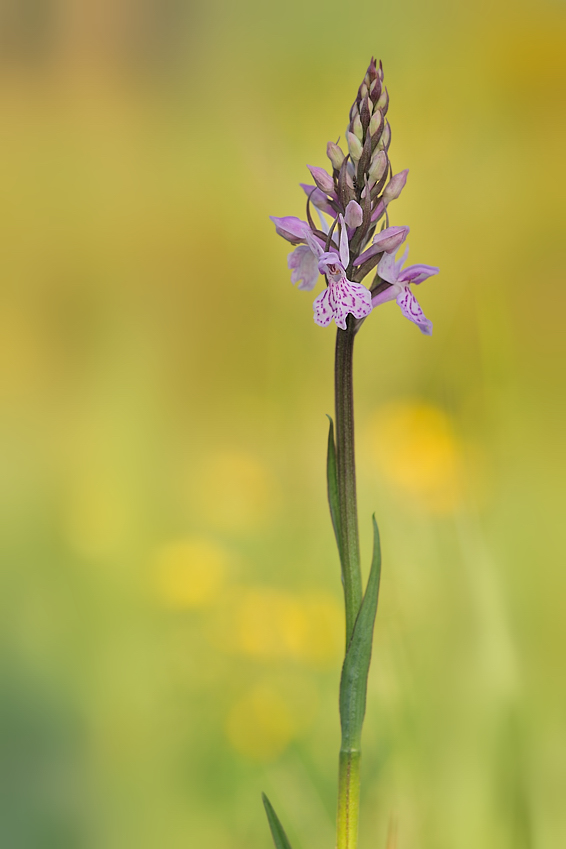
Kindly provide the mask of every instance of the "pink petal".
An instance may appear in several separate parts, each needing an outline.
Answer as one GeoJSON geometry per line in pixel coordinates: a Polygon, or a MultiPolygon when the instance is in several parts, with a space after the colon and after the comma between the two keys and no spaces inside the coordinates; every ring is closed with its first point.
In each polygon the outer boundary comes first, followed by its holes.
{"type": "MultiPolygon", "coordinates": [[[[315,186],[301,183],[300,185],[306,195],[310,197],[311,201],[315,207],[331,216],[331,217],[335,218],[337,214],[336,211],[329,202],[327,196],[315,186]]],[[[330,195],[335,198],[335,194],[333,191],[330,195]]]]}
{"type": "Polygon", "coordinates": [[[350,257],[349,250],[348,237],[344,218],[341,214],[339,220],[341,227],[339,249],[341,262],[345,270],[348,266],[350,257]]]}
{"type": "Polygon", "coordinates": [[[381,199],[375,208],[372,213],[371,218],[372,223],[377,222],[382,216],[385,210],[385,203],[381,199]]]}
{"type": "Polygon", "coordinates": [[[388,286],[386,289],[372,296],[372,304],[373,308],[390,301],[395,299],[399,291],[397,286],[388,286]]]}
{"type": "Polygon", "coordinates": [[[318,264],[317,257],[308,246],[300,245],[288,256],[288,267],[292,270],[291,281],[294,284],[299,283],[298,289],[309,291],[313,289],[319,277],[318,264]]]}
{"type": "Polygon", "coordinates": [[[323,255],[323,248],[318,238],[314,236],[314,235],[310,229],[306,232],[305,237],[307,244],[311,251],[317,258],[317,259],[323,255]]]}
{"type": "Polygon", "coordinates": [[[407,226],[395,226],[384,229],[373,237],[373,244],[381,247],[381,250],[390,253],[395,253],[400,246],[406,239],[411,229],[407,226]]]}
{"type": "Polygon", "coordinates": [[[373,245],[363,253],[355,260],[354,265],[358,266],[375,255],[382,252],[395,253],[399,247],[405,240],[409,232],[410,227],[402,226],[396,226],[385,229],[375,236],[373,240],[373,245]]]}
{"type": "Polygon", "coordinates": [[[311,232],[308,224],[294,216],[279,217],[269,216],[274,223],[278,234],[293,244],[298,244],[305,241],[307,232],[311,232]]]}
{"type": "Polygon", "coordinates": [[[384,254],[377,267],[377,273],[381,279],[391,284],[395,284],[397,281],[397,270],[395,258],[395,254],[391,253],[384,253],[384,254]]]}
{"type": "Polygon", "coordinates": [[[420,284],[429,277],[439,273],[439,269],[440,268],[422,264],[416,264],[406,268],[400,273],[398,278],[399,282],[408,282],[416,284],[420,284]]]}
{"type": "Polygon", "coordinates": [[[344,218],[347,225],[351,228],[356,228],[360,226],[363,220],[363,212],[361,207],[355,200],[351,200],[346,207],[344,218]]]}
{"type": "Polygon", "coordinates": [[[398,198],[407,181],[408,169],[406,169],[393,176],[385,188],[382,195],[383,200],[386,205],[398,198]]]}
{"type": "Polygon", "coordinates": [[[407,287],[398,295],[396,300],[402,311],[404,316],[417,325],[423,334],[428,335],[432,335],[432,322],[426,318],[417,300],[409,288],[407,287]]]}
{"type": "Polygon", "coordinates": [[[345,275],[345,271],[341,263],[339,256],[334,251],[330,251],[322,254],[322,255],[319,259],[318,266],[320,273],[326,275],[329,280],[335,282],[341,279],[345,275]]]}
{"type": "Polygon", "coordinates": [[[326,170],[320,167],[307,166],[318,188],[323,192],[327,194],[334,191],[334,183],[333,179],[326,171],[326,170]]]}

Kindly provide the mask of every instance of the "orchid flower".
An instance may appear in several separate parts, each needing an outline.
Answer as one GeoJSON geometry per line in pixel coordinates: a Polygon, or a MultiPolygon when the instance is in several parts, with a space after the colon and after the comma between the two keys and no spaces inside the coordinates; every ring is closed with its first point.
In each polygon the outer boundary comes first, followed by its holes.
{"type": "Polygon", "coordinates": [[[408,255],[408,246],[400,260],[395,260],[395,253],[385,253],[377,266],[377,272],[382,281],[390,284],[386,289],[375,294],[372,299],[372,306],[374,307],[391,300],[395,299],[405,317],[416,324],[424,335],[432,335],[432,322],[426,318],[416,298],[410,288],[410,284],[419,284],[429,277],[438,273],[439,269],[436,267],[420,264],[409,266],[402,271],[402,267],[408,255]]]}
{"type": "Polygon", "coordinates": [[[318,256],[318,270],[327,277],[328,286],[313,302],[314,320],[318,325],[323,327],[328,326],[333,319],[337,326],[343,330],[347,328],[346,322],[348,314],[352,314],[357,319],[365,318],[372,310],[371,294],[367,288],[359,283],[349,281],[346,276],[346,270],[350,261],[350,256],[347,231],[344,218],[341,214],[339,218],[340,228],[339,254],[334,251],[322,251],[318,243],[311,234],[307,234],[307,240],[312,252],[318,256]]]}
{"type": "MultiPolygon", "coordinates": [[[[276,227],[276,232],[292,244],[297,246],[288,256],[288,267],[292,270],[291,279],[293,284],[299,282],[298,289],[308,291],[313,289],[318,279],[319,274],[318,267],[318,254],[308,244],[304,244],[309,236],[322,251],[324,243],[313,234],[308,223],[293,216],[280,217],[270,216],[276,227]]],[[[321,225],[327,230],[328,226],[321,215],[321,225]]]]}

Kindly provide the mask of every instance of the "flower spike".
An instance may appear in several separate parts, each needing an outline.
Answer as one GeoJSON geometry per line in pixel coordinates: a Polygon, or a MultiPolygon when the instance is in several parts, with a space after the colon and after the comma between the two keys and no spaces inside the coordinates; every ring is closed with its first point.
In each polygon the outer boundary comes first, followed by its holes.
{"type": "Polygon", "coordinates": [[[308,166],[315,184],[300,184],[307,197],[307,221],[291,216],[279,218],[272,216],[278,234],[294,247],[287,260],[292,282],[302,291],[313,291],[321,273],[326,277],[327,288],[314,300],[314,320],[322,327],[334,321],[339,328],[346,329],[348,315],[361,322],[375,307],[395,298],[404,315],[416,324],[424,334],[431,334],[432,325],[424,315],[410,288],[438,271],[435,267],[420,265],[402,269],[403,260],[395,260],[396,252],[406,239],[410,229],[406,226],[389,226],[390,205],[399,197],[407,182],[408,168],[393,175],[388,153],[391,141],[391,129],[387,117],[390,96],[385,85],[382,65],[372,58],[350,110],[345,136],[347,151],[336,142],[327,142],[326,153],[332,167],[331,173],[320,166],[308,166]],[[369,290],[360,282],[371,272],[376,275],[369,290]],[[387,227],[377,234],[376,227],[385,214],[387,227]]]}

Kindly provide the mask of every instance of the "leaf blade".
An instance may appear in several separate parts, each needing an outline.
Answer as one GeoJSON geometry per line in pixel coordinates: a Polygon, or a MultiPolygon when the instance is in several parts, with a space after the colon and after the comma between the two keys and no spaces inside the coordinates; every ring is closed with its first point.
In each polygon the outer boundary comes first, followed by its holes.
{"type": "Polygon", "coordinates": [[[340,558],[342,558],[339,502],[336,451],[334,436],[334,425],[331,417],[327,416],[330,424],[329,427],[327,457],[327,488],[330,511],[333,527],[340,558]]]}
{"type": "Polygon", "coordinates": [[[374,626],[378,601],[381,572],[381,552],[378,526],[373,516],[374,544],[371,568],[363,600],[354,627],[342,669],[340,685],[340,717],[342,732],[342,749],[360,749],[362,727],[365,714],[367,690],[367,681],[371,659],[374,626]]]}
{"type": "Polygon", "coordinates": [[[266,794],[262,793],[262,798],[266,813],[272,836],[276,849],[292,849],[291,845],[281,823],[270,802],[266,794]]]}

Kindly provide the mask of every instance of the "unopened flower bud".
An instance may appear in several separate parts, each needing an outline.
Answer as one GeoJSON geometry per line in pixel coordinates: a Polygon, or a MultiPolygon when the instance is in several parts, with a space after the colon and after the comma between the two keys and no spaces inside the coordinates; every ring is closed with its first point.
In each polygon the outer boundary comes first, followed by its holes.
{"type": "Polygon", "coordinates": [[[377,71],[376,62],[374,57],[371,58],[370,64],[367,70],[366,75],[372,83],[376,79],[377,75],[377,71]]]}
{"type": "Polygon", "coordinates": [[[367,131],[370,121],[371,114],[369,108],[369,99],[366,95],[363,100],[360,107],[360,118],[362,127],[364,131],[367,131]]]}
{"type": "Polygon", "coordinates": [[[369,132],[372,138],[379,129],[381,125],[382,119],[382,114],[380,110],[376,107],[371,118],[369,126],[369,132]]]}
{"type": "Polygon", "coordinates": [[[378,150],[374,154],[371,161],[368,177],[369,177],[369,182],[375,184],[381,179],[387,168],[388,162],[386,153],[382,150],[378,150]]]}
{"type": "Polygon", "coordinates": [[[392,253],[396,252],[399,247],[406,239],[410,228],[407,226],[397,226],[387,228],[374,236],[373,241],[373,245],[378,247],[382,251],[392,253]]]}
{"type": "Polygon", "coordinates": [[[319,189],[327,194],[331,193],[334,189],[334,182],[331,176],[323,168],[317,167],[307,166],[312,175],[316,185],[319,189]]]}
{"type": "MultiPolygon", "coordinates": [[[[363,148],[360,139],[352,132],[347,132],[347,141],[350,154],[351,158],[354,162],[358,162],[361,157],[363,148]]],[[[361,121],[360,124],[361,127],[361,121]]]]}
{"type": "Polygon", "coordinates": [[[327,147],[327,155],[331,162],[334,169],[339,171],[341,166],[344,159],[344,154],[338,144],[332,142],[328,142],[327,147]]]}
{"type": "Polygon", "coordinates": [[[372,246],[362,253],[354,262],[354,266],[359,266],[383,253],[395,253],[399,247],[406,239],[409,232],[409,227],[405,226],[398,226],[396,227],[390,227],[382,231],[378,234],[374,236],[372,246]]]}
{"type": "Polygon", "coordinates": [[[391,131],[389,123],[386,123],[384,129],[380,138],[377,145],[378,148],[387,151],[389,147],[391,139],[391,131]]]}
{"type": "Polygon", "coordinates": [[[393,176],[385,188],[382,197],[383,200],[386,205],[392,201],[398,198],[407,181],[408,169],[406,169],[393,176]]]}
{"type": "Polygon", "coordinates": [[[355,200],[351,200],[347,206],[345,211],[344,220],[348,227],[356,228],[361,225],[363,218],[363,212],[361,207],[355,200]]]}
{"type": "Polygon", "coordinates": [[[354,117],[352,124],[352,129],[354,134],[356,135],[360,142],[363,142],[363,129],[362,122],[358,111],[354,117]]]}
{"type": "Polygon", "coordinates": [[[377,75],[372,83],[370,89],[370,96],[373,103],[376,104],[381,94],[381,81],[377,75]]]}
{"type": "Polygon", "coordinates": [[[360,89],[360,93],[362,101],[367,95],[368,93],[368,88],[367,81],[368,83],[367,73],[366,76],[362,85],[360,89]]]}
{"type": "Polygon", "coordinates": [[[384,113],[388,110],[387,109],[389,103],[389,99],[388,92],[386,87],[384,87],[378,100],[375,107],[380,108],[384,113]]]}

